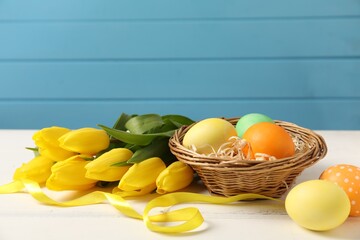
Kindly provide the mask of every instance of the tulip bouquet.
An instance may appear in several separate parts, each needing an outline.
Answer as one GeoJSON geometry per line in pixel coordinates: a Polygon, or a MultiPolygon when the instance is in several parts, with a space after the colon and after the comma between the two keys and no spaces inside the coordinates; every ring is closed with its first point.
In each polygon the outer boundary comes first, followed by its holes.
{"type": "Polygon", "coordinates": [[[176,160],[169,150],[168,141],[177,128],[194,123],[191,119],[178,115],[169,115],[161,116],[156,114],[136,115],[128,115],[123,113],[112,128],[100,125],[101,129],[93,128],[82,128],[74,130],[56,126],[44,128],[36,132],[33,137],[36,147],[30,149],[35,151],[35,157],[17,169],[13,177],[15,181],[25,179],[34,181],[41,185],[45,185],[48,189],[57,191],[68,190],[87,190],[97,186],[102,186],[106,183],[116,183],[112,193],[125,197],[144,195],[155,191],[160,194],[177,191],[189,185],[193,179],[193,170],[185,164],[176,160]]]}
{"type": "Polygon", "coordinates": [[[245,193],[230,197],[221,197],[178,191],[190,185],[193,180],[194,173],[191,167],[177,160],[171,153],[168,145],[169,139],[180,126],[193,124],[192,120],[180,115],[169,115],[161,116],[156,114],[136,115],[128,115],[123,113],[112,128],[102,125],[98,128],[82,128],[73,130],[56,126],[44,128],[36,132],[33,136],[36,148],[28,148],[35,152],[35,158],[17,168],[13,176],[13,182],[0,186],[0,194],[5,194],[21,192],[25,189],[30,195],[43,204],[66,207],[81,206],[100,203],[106,201],[128,217],[143,220],[148,229],[156,232],[167,233],[179,233],[193,230],[201,225],[204,220],[199,210],[193,207],[188,207],[183,209],[167,210],[158,214],[149,214],[153,209],[161,207],[170,207],[180,203],[199,202],[218,204],[224,204],[251,199],[273,199],[269,197],[257,194],[245,193]],[[63,202],[55,201],[43,192],[43,186],[53,191],[74,190],[78,191],[89,190],[86,194],[78,198],[63,202]],[[147,203],[142,214],[137,212],[124,198],[129,197],[135,197],[155,192],[160,195],[154,198],[147,203]],[[103,187],[109,185],[111,190],[98,190],[97,186],[103,187]],[[157,224],[166,222],[180,223],[176,225],[157,224]]]}

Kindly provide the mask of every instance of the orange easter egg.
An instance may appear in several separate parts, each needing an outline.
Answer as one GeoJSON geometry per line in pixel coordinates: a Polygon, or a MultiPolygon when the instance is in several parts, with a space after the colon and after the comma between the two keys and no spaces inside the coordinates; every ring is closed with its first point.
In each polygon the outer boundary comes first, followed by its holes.
{"type": "Polygon", "coordinates": [[[348,196],[350,200],[351,206],[350,216],[360,216],[360,192],[359,194],[360,186],[360,168],[352,165],[344,164],[338,164],[328,168],[321,174],[320,179],[325,180],[331,181],[338,185],[345,191],[348,196]]]}
{"type": "Polygon", "coordinates": [[[295,146],[291,136],[283,127],[279,126],[274,123],[268,122],[261,122],[253,125],[244,133],[243,137],[250,145],[254,156],[257,153],[269,155],[274,157],[278,159],[293,156],[295,153],[295,146]]]}

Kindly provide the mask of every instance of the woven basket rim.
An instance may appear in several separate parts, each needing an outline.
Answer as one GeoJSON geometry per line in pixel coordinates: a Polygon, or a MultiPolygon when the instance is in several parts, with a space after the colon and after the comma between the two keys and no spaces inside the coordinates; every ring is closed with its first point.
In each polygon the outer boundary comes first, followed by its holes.
{"type": "MultiPolygon", "coordinates": [[[[216,157],[211,157],[203,156],[186,148],[182,145],[182,141],[185,134],[195,123],[191,125],[182,127],[175,131],[169,142],[170,151],[176,156],[178,160],[187,164],[195,170],[211,194],[226,196],[232,196],[241,193],[257,193],[276,198],[282,196],[290,187],[294,182],[295,178],[306,168],[312,165],[325,156],[327,152],[327,147],[323,138],[312,130],[301,127],[295,124],[279,120],[274,122],[282,127],[295,139],[303,144],[303,148],[298,148],[296,154],[290,157],[280,159],[259,161],[253,160],[240,160],[235,163],[228,161],[221,161],[216,157]]],[[[239,118],[222,118],[235,125],[239,118]]]]}
{"type": "MultiPolygon", "coordinates": [[[[306,145],[302,151],[297,150],[294,156],[268,161],[270,160],[238,160],[236,164],[232,163],[227,164],[226,159],[221,161],[221,165],[218,157],[211,156],[211,157],[199,154],[187,148],[182,145],[182,140],[185,134],[196,122],[190,125],[179,128],[169,140],[169,146],[171,151],[179,160],[191,165],[195,165],[203,167],[219,169],[223,168],[226,170],[231,170],[232,168],[248,170],[252,169],[253,170],[272,167],[280,169],[285,167],[290,167],[299,164],[298,160],[302,158],[302,164],[307,165],[309,161],[312,164],[321,159],[327,154],[327,147],[324,139],[320,135],[309,129],[296,125],[296,124],[280,120],[274,120],[276,124],[282,126],[293,138],[299,136],[305,136],[312,140],[312,142],[306,142],[307,146],[306,145]],[[310,156],[312,157],[305,157],[310,156]]],[[[231,122],[234,126],[240,117],[234,118],[221,118],[231,122]]]]}

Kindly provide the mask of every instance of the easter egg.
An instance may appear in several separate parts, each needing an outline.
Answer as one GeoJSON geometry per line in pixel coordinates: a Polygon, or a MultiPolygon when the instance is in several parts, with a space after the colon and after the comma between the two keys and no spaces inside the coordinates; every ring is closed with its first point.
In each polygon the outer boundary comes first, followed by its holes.
{"type": "Polygon", "coordinates": [[[322,172],[320,179],[327,180],[333,182],[339,186],[345,191],[348,196],[350,200],[351,206],[350,216],[360,216],[360,192],[359,194],[360,186],[360,168],[352,165],[344,164],[337,165],[331,166],[322,172]]]}
{"type": "Polygon", "coordinates": [[[333,229],[341,225],[348,217],[350,210],[350,202],[344,190],[332,182],[321,180],[310,180],[299,184],[290,191],[286,197],[285,202],[285,208],[291,219],[299,225],[310,230],[323,231],[333,229]]]}
{"type": "Polygon", "coordinates": [[[217,151],[221,145],[232,140],[229,138],[233,137],[237,138],[237,133],[235,127],[229,122],[223,119],[217,118],[209,118],[198,122],[189,129],[184,136],[182,144],[187,148],[191,149],[195,148],[197,153],[205,154],[209,154],[217,151]]]}
{"type": "Polygon", "coordinates": [[[263,114],[259,113],[251,113],[243,116],[239,119],[236,125],[236,129],[238,134],[238,136],[242,138],[246,130],[254,124],[256,123],[263,122],[274,122],[271,118],[263,114]]]}
{"type": "Polygon", "coordinates": [[[283,127],[279,126],[274,123],[266,122],[261,122],[253,125],[244,133],[243,137],[250,145],[253,154],[259,153],[269,155],[274,157],[278,159],[293,156],[295,153],[295,146],[291,136],[283,127]]]}

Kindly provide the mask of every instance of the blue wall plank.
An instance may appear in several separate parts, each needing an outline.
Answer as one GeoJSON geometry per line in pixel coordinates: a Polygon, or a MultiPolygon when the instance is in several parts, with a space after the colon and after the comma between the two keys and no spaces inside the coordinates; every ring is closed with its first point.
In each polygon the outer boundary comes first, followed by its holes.
{"type": "Polygon", "coordinates": [[[197,59],[280,58],[355,57],[360,57],[360,19],[285,20],[261,20],[230,21],[152,22],[145,21],[137,22],[83,22],[9,23],[0,23],[1,40],[0,60],[69,59],[111,59],[197,59]]]}
{"type": "Polygon", "coordinates": [[[14,62],[0,62],[0,79],[5,82],[0,89],[0,100],[33,99],[96,99],[100,100],[117,99],[238,99],[275,98],[279,99],[298,98],[360,98],[360,59],[318,59],[316,60],[262,60],[170,61],[166,60],[160,61],[96,61],[14,62]]]}
{"type": "Polygon", "coordinates": [[[359,16],[360,8],[360,2],[356,0],[295,0],[291,1],[287,0],[229,0],[225,1],[219,0],[154,0],[150,1],[146,0],[109,0],[105,1],[99,0],[29,0],[25,1],[21,0],[2,0],[0,3],[0,20],[4,20],[8,21],[15,20],[100,20],[129,19],[206,19],[211,18],[218,19],[241,18],[259,18],[286,17],[290,18],[297,17],[330,17],[359,16]]]}
{"type": "Polygon", "coordinates": [[[212,116],[238,116],[251,112],[263,112],[276,119],[287,120],[312,129],[360,129],[360,22],[360,0],[272,0],[231,0],[227,1],[213,0],[153,0],[65,0],[61,1],[51,0],[2,0],[0,6],[0,128],[39,128],[52,125],[62,125],[72,128],[95,125],[99,123],[111,125],[121,112],[134,113],[156,112],[162,114],[175,113],[187,115],[196,120],[212,116]]]}
{"type": "Polygon", "coordinates": [[[146,113],[171,114],[183,114],[197,120],[209,117],[215,117],[219,116],[232,117],[240,116],[252,112],[261,112],[267,114],[275,119],[284,120],[295,123],[307,128],[320,130],[325,129],[360,129],[360,112],[356,109],[360,109],[360,100],[336,100],[320,99],[316,100],[300,99],[291,99],[284,101],[275,99],[241,100],[208,100],[175,100],[171,101],[151,100],[98,101],[38,101],[34,100],[30,101],[14,101],[10,102],[0,101],[0,125],[6,128],[40,128],[55,125],[65,126],[71,128],[75,128],[87,126],[94,127],[98,124],[103,124],[112,126],[121,112],[125,112],[129,114],[135,113],[139,114],[146,113]]]}

